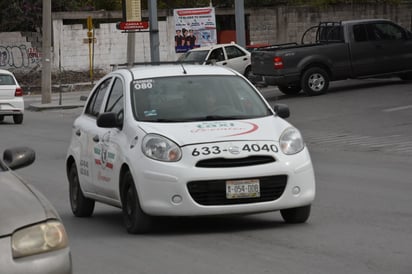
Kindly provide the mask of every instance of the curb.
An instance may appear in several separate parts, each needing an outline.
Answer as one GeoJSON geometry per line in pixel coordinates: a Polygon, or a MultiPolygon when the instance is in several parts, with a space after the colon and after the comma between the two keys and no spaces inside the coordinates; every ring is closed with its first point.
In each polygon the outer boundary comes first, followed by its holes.
{"type": "Polygon", "coordinates": [[[52,103],[50,104],[30,104],[27,109],[33,111],[51,110],[54,109],[71,109],[75,108],[84,107],[84,103],[79,103],[67,104],[61,105],[52,103]]]}

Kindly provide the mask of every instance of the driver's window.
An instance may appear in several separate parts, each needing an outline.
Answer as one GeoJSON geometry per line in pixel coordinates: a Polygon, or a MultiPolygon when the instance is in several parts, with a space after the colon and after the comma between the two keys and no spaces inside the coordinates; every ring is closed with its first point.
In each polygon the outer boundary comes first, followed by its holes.
{"type": "Polygon", "coordinates": [[[222,61],[224,61],[225,60],[224,53],[222,48],[217,48],[219,49],[214,49],[211,53],[208,59],[209,60],[216,60],[217,62],[222,61]]]}
{"type": "Polygon", "coordinates": [[[123,86],[124,86],[122,81],[120,78],[116,78],[113,85],[109,95],[105,109],[105,112],[112,112],[116,113],[119,119],[123,119],[124,101],[123,86]]]}
{"type": "Polygon", "coordinates": [[[400,28],[395,26],[395,25],[387,23],[377,23],[379,24],[375,24],[375,29],[379,32],[382,37],[380,38],[383,40],[400,40],[404,38],[403,32],[400,28]]]}
{"type": "Polygon", "coordinates": [[[92,94],[85,111],[85,114],[96,117],[98,116],[103,102],[103,100],[112,78],[108,78],[99,85],[92,94]]]}

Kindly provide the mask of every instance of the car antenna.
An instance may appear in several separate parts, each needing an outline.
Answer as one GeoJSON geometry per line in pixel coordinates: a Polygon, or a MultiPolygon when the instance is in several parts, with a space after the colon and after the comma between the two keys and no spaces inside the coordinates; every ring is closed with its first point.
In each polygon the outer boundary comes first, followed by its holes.
{"type": "Polygon", "coordinates": [[[184,75],[185,74],[187,74],[187,72],[184,67],[183,64],[184,63],[180,63],[181,66],[183,70],[184,75]]]}

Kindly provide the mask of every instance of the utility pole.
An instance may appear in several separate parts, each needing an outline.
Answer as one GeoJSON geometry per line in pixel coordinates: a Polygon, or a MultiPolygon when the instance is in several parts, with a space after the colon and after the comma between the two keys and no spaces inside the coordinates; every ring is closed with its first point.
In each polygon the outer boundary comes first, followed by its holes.
{"type": "Polygon", "coordinates": [[[52,23],[51,16],[51,0],[43,0],[42,9],[42,79],[41,83],[42,95],[42,102],[43,104],[47,103],[51,103],[51,27],[52,23]]]}
{"type": "Polygon", "coordinates": [[[245,30],[245,19],[244,4],[244,0],[235,0],[235,13],[236,33],[236,38],[237,44],[238,44],[243,47],[247,46],[246,45],[245,30]]]}
{"type": "Polygon", "coordinates": [[[135,62],[135,42],[136,38],[135,32],[132,31],[127,33],[127,63],[129,67],[132,67],[134,62],[135,62]]]}
{"type": "Polygon", "coordinates": [[[157,1],[155,0],[148,0],[149,17],[150,29],[150,39],[151,57],[151,61],[154,62],[159,62],[160,60],[159,45],[159,30],[158,26],[157,7],[157,1]]]}

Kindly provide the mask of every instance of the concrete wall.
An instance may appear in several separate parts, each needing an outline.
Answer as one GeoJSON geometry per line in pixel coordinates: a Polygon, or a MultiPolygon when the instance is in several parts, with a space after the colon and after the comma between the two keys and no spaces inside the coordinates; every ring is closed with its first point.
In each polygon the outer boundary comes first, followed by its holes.
{"type": "MultiPolygon", "coordinates": [[[[249,19],[249,31],[251,43],[266,43],[270,44],[299,41],[303,32],[311,26],[316,25],[320,21],[335,21],[365,18],[381,18],[390,19],[410,30],[412,14],[410,5],[368,5],[344,5],[327,8],[318,8],[303,6],[279,6],[262,9],[249,9],[245,11],[249,19]]],[[[64,70],[85,71],[89,70],[89,46],[87,38],[87,28],[81,24],[75,25],[63,25],[63,19],[85,19],[89,14],[94,18],[102,19],[106,18],[113,19],[122,17],[120,12],[97,12],[93,13],[63,13],[53,14],[53,34],[52,71],[64,70]]],[[[41,65],[41,49],[37,39],[23,36],[19,33],[0,33],[0,68],[29,71],[39,69],[41,65]]],[[[95,30],[96,42],[94,46],[94,68],[106,71],[111,71],[110,64],[121,64],[127,62],[127,35],[116,29],[116,23],[101,23],[95,30]]],[[[174,61],[179,57],[174,51],[174,20],[168,11],[159,11],[160,16],[167,19],[159,22],[159,49],[161,61],[174,61]]],[[[150,62],[150,45],[149,32],[136,33],[135,62],[150,62]]],[[[234,14],[234,10],[222,10],[216,9],[216,15],[234,14]]]]}
{"type": "Polygon", "coordinates": [[[258,43],[266,43],[271,44],[300,41],[301,36],[306,29],[317,24],[321,21],[340,21],[354,19],[361,19],[382,18],[392,20],[407,29],[411,30],[411,23],[412,14],[410,5],[395,5],[381,4],[377,5],[358,4],[354,5],[340,5],[327,8],[317,8],[305,6],[295,7],[297,6],[282,6],[263,9],[256,9],[248,10],[249,18],[251,42],[258,43]]]}
{"type": "MultiPolygon", "coordinates": [[[[59,63],[62,70],[88,70],[90,65],[89,52],[94,51],[94,68],[108,71],[111,69],[110,64],[120,64],[127,63],[127,34],[117,29],[115,23],[101,24],[95,30],[95,44],[89,48],[87,36],[87,29],[83,29],[83,25],[63,25],[63,21],[59,19],[53,21],[53,39],[54,43],[53,62],[53,69],[59,68],[59,63]]],[[[166,21],[159,21],[159,42],[160,60],[167,61],[176,60],[177,56],[174,52],[174,42],[173,17],[168,17],[166,21]]],[[[135,35],[135,62],[150,62],[150,38],[148,32],[137,32],[135,35]]]]}
{"type": "Polygon", "coordinates": [[[8,32],[6,33],[0,33],[0,69],[10,69],[26,71],[40,67],[41,63],[41,52],[38,47],[38,35],[35,33],[25,33],[25,37],[19,32],[8,32]],[[28,41],[29,38],[32,41],[28,41]]]}

